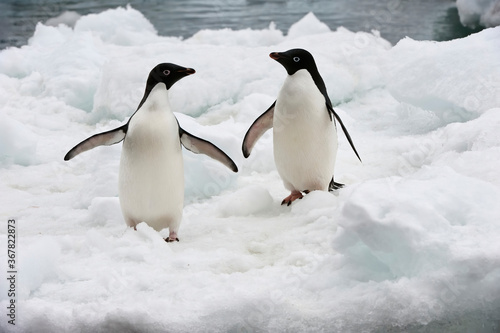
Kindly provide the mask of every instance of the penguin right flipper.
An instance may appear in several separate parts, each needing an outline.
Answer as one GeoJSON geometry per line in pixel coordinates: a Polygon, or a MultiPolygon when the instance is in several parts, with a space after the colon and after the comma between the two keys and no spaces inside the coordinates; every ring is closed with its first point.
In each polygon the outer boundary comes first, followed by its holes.
{"type": "Polygon", "coordinates": [[[255,144],[260,137],[268,130],[273,127],[274,108],[276,103],[276,100],[262,115],[258,117],[250,127],[245,136],[243,141],[242,148],[243,154],[245,158],[248,158],[255,144]]]}
{"type": "Polygon", "coordinates": [[[220,162],[226,166],[234,172],[238,172],[238,168],[232,159],[219,148],[210,142],[206,140],[202,139],[191,134],[179,127],[180,140],[183,146],[190,151],[197,153],[202,153],[220,162]]]}
{"type": "Polygon", "coordinates": [[[64,160],[67,161],[71,159],[77,155],[81,153],[102,145],[112,145],[120,142],[124,139],[128,129],[128,123],[124,125],[115,129],[94,135],[81,142],[74,147],[65,155],[64,160]]]}

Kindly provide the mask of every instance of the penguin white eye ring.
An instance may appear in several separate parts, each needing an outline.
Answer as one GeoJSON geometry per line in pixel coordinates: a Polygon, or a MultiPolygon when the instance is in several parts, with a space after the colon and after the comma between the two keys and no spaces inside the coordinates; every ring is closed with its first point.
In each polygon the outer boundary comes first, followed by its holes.
{"type": "Polygon", "coordinates": [[[299,62],[300,60],[300,58],[298,57],[294,57],[293,60],[295,62],[299,62]]]}
{"type": "Polygon", "coordinates": [[[166,77],[167,76],[170,74],[170,70],[164,70],[163,73],[166,77]]]}

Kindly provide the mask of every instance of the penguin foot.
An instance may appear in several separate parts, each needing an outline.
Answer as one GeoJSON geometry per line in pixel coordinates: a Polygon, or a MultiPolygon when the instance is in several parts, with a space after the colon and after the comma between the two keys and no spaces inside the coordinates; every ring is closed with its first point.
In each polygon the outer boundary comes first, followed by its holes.
{"type": "Polygon", "coordinates": [[[303,197],[302,193],[299,191],[292,191],[290,195],[284,199],[283,200],[281,204],[282,205],[287,204],[285,205],[290,206],[291,203],[297,199],[302,199],[303,197]]]}
{"type": "Polygon", "coordinates": [[[179,238],[177,237],[177,233],[175,231],[172,231],[169,233],[169,237],[165,238],[165,241],[168,242],[172,242],[176,241],[179,242],[179,238]]]}
{"type": "Polygon", "coordinates": [[[164,241],[168,242],[172,242],[176,241],[179,242],[179,238],[175,237],[177,238],[172,238],[168,237],[164,239],[166,240],[164,241]]]}

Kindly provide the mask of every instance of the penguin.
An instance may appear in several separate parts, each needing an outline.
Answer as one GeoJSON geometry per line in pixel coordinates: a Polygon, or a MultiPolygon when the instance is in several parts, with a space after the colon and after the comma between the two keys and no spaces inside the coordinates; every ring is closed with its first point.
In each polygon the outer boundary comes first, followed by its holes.
{"type": "Polygon", "coordinates": [[[64,160],[68,161],[81,153],[101,145],[112,145],[123,141],[119,172],[119,199],[122,212],[127,226],[134,227],[143,221],[158,231],[169,227],[169,236],[164,240],[168,242],[179,241],[178,232],[182,217],[184,193],[184,175],[181,145],[195,153],[202,153],[222,163],[234,172],[238,171],[237,166],[229,156],[212,143],[189,133],[180,126],[169,104],[169,90],[173,84],[184,77],[195,73],[194,69],[182,67],[171,63],[162,63],[153,68],[148,77],[144,95],[137,108],[126,124],[117,128],[91,136],[74,147],[65,155],[64,160]]]}
{"type": "Polygon", "coordinates": [[[330,191],[341,188],[343,184],[335,182],[333,176],[338,144],[337,139],[336,121],[338,121],[358,159],[361,160],[349,134],[338,114],[333,109],[324,81],[320,75],[312,55],[304,49],[292,49],[285,52],[270,52],[270,57],[280,63],[286,70],[288,75],[285,80],[276,100],[264,113],[255,120],[248,130],[243,140],[242,151],[245,158],[249,156],[257,140],[269,129],[273,127],[273,138],[274,158],[277,170],[283,182],[285,188],[291,191],[290,195],[283,199],[281,204],[289,206],[293,201],[314,190],[330,191]]]}

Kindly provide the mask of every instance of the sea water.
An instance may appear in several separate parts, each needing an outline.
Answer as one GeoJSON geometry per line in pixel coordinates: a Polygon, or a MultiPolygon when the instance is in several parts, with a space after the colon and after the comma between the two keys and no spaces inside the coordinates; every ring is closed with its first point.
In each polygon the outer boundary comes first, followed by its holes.
{"type": "Polygon", "coordinates": [[[378,1],[366,0],[340,0],[336,1],[322,0],[273,0],[269,1],[257,0],[221,0],[209,1],[197,0],[177,1],[173,0],[163,1],[128,0],[98,1],[56,0],[24,0],[18,1],[8,0],[0,4],[0,48],[24,45],[32,35],[37,22],[44,22],[65,12],[70,11],[83,15],[129,4],[148,18],[161,35],[187,38],[202,29],[216,29],[229,28],[235,30],[249,28],[258,29],[267,28],[271,22],[275,23],[278,29],[285,31],[307,13],[312,12],[333,30],[341,26],[345,27],[352,31],[367,31],[376,30],[380,32],[382,37],[394,44],[406,36],[419,40],[435,40],[440,41],[463,37],[476,30],[463,27],[460,23],[457,9],[454,0],[423,0],[419,1],[389,0],[378,1]]]}

